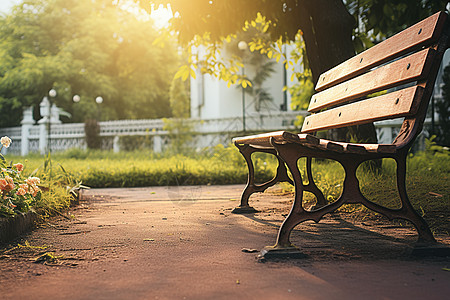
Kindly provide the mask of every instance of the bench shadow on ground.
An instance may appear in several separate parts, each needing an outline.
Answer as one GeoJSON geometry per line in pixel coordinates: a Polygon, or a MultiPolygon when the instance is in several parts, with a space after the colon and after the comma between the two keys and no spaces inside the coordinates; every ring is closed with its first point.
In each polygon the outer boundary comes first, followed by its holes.
{"type": "MultiPolygon", "coordinates": [[[[412,226],[401,226],[387,220],[381,220],[354,223],[341,217],[339,214],[326,215],[318,224],[313,221],[306,221],[300,224],[292,231],[291,238],[291,242],[299,248],[312,259],[407,259],[411,258],[411,252],[417,240],[417,233],[412,226]]],[[[242,216],[260,224],[274,229],[273,234],[273,242],[275,243],[277,233],[281,223],[279,220],[269,220],[262,214],[246,214],[242,216]]]]}

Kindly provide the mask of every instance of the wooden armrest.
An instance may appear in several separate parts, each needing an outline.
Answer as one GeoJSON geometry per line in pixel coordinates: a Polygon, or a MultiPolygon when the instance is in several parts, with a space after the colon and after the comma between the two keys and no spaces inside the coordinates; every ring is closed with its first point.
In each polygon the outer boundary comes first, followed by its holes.
{"type": "Polygon", "coordinates": [[[273,148],[271,143],[271,139],[278,143],[296,143],[305,144],[318,145],[320,139],[316,137],[309,134],[297,134],[285,131],[275,131],[277,132],[272,132],[261,134],[242,137],[233,138],[233,143],[238,144],[246,144],[254,146],[261,147],[273,148]]]}

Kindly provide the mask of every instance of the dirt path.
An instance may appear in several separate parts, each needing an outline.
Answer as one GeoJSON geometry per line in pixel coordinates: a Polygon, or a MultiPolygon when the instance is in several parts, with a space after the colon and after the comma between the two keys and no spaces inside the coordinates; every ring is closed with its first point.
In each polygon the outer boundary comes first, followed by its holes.
{"type": "MultiPolygon", "coordinates": [[[[70,220],[63,218],[51,221],[18,242],[22,245],[28,242],[29,247],[15,247],[17,243],[0,250],[0,298],[5,299],[443,299],[450,294],[450,260],[443,258],[413,259],[407,254],[416,237],[414,230],[394,226],[390,223],[376,220],[362,222],[350,221],[333,214],[318,224],[308,223],[299,226],[293,234],[293,242],[302,248],[308,258],[260,262],[256,258],[257,253],[245,253],[242,248],[259,249],[274,243],[278,227],[289,208],[289,198],[268,194],[253,196],[251,201],[261,212],[254,215],[233,215],[230,210],[236,205],[243,186],[201,186],[203,187],[119,189],[96,189],[85,192],[80,205],[70,212],[75,217],[70,220]]],[[[450,237],[440,236],[441,241],[450,245],[450,237]]]]}

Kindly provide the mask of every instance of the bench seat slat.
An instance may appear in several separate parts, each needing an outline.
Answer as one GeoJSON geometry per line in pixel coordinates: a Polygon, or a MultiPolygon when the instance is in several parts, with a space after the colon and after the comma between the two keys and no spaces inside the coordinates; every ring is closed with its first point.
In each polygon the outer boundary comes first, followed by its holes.
{"type": "Polygon", "coordinates": [[[419,86],[415,86],[380,96],[359,101],[311,115],[305,118],[302,129],[302,133],[309,133],[319,130],[323,130],[366,123],[388,119],[405,117],[416,113],[419,101],[423,94],[423,88],[419,86]]]}
{"type": "Polygon", "coordinates": [[[432,58],[434,53],[434,49],[426,49],[417,53],[396,61],[355,78],[316,94],[312,96],[308,111],[312,112],[316,112],[324,108],[344,103],[370,94],[379,91],[390,88],[408,82],[417,80],[426,75],[430,65],[432,62],[432,58]]]}
{"type": "Polygon", "coordinates": [[[430,17],[412,26],[359,54],[335,67],[320,75],[318,82],[315,89],[320,91],[344,81],[352,77],[359,75],[372,68],[394,58],[402,56],[411,49],[416,49],[423,45],[429,45],[435,42],[438,38],[445,24],[446,16],[445,12],[438,12],[430,17]]]}
{"type": "Polygon", "coordinates": [[[349,143],[339,142],[335,142],[333,143],[339,144],[343,147],[345,152],[357,153],[361,154],[368,153],[395,153],[397,149],[397,147],[393,144],[361,144],[349,143]]]}
{"type": "Polygon", "coordinates": [[[304,143],[303,145],[310,148],[323,150],[336,152],[343,153],[353,153],[357,154],[374,153],[395,153],[397,149],[394,144],[368,144],[354,143],[340,142],[332,141],[324,139],[320,139],[319,144],[314,144],[304,143]]]}
{"type": "Polygon", "coordinates": [[[341,142],[331,141],[324,139],[320,139],[320,143],[317,145],[305,144],[305,146],[312,148],[330,151],[342,153],[353,153],[357,154],[374,153],[395,153],[397,149],[395,145],[391,144],[361,144],[341,142]]]}

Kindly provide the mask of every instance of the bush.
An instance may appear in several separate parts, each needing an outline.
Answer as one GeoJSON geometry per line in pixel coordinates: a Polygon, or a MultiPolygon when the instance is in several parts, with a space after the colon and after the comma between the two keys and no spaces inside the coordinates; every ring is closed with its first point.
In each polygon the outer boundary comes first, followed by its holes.
{"type": "Polygon", "coordinates": [[[148,149],[152,149],[153,147],[153,142],[151,137],[149,136],[124,136],[120,137],[120,151],[130,151],[148,149]]]}
{"type": "Polygon", "coordinates": [[[96,119],[89,119],[85,121],[85,137],[86,143],[88,148],[93,149],[100,149],[101,147],[101,139],[99,135],[100,133],[100,127],[96,119]]]}

